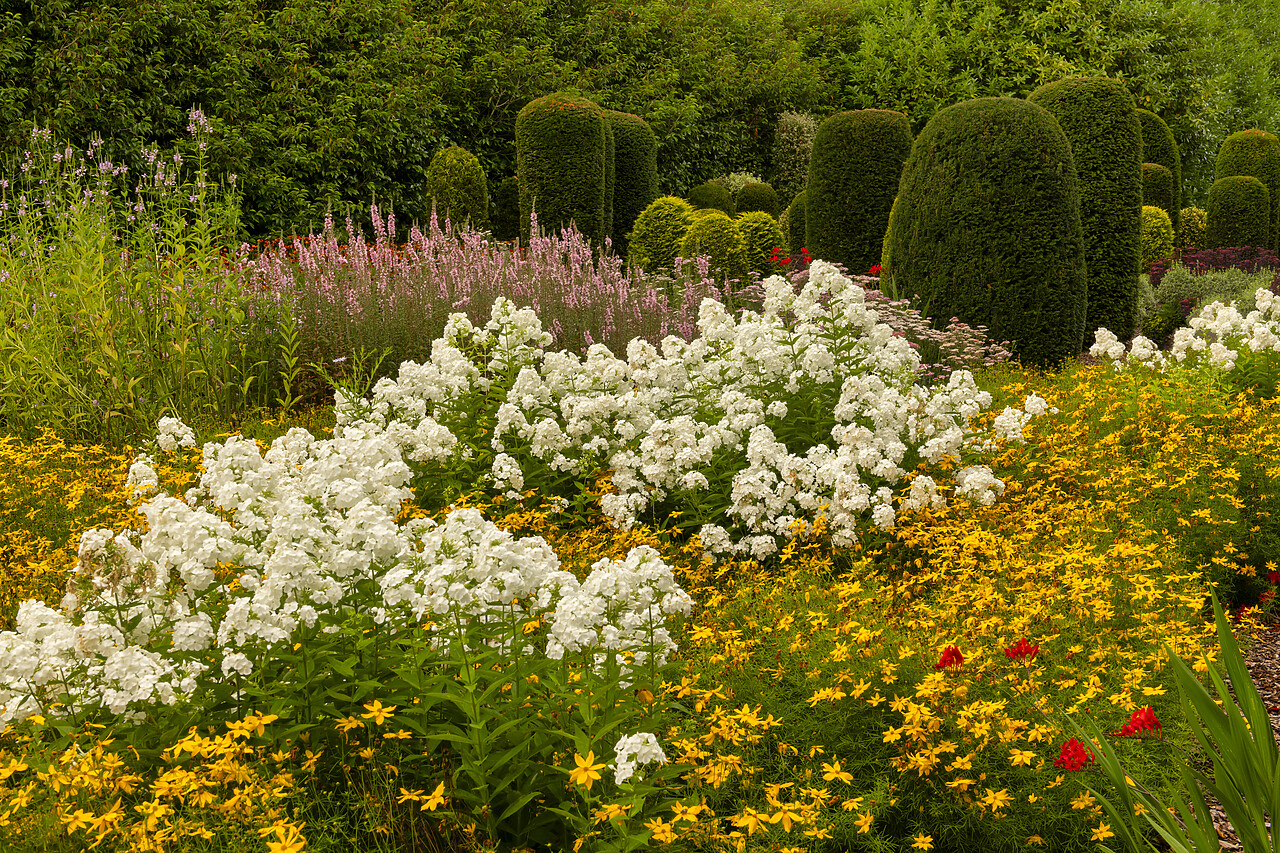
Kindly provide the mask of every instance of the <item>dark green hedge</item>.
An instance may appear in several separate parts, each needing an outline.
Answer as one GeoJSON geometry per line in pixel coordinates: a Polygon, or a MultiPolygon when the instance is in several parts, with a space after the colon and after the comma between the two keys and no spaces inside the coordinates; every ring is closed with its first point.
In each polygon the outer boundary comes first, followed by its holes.
{"type": "Polygon", "coordinates": [[[1168,125],[1161,117],[1152,111],[1139,108],[1136,113],[1142,126],[1143,142],[1143,161],[1163,166],[1170,171],[1172,182],[1172,193],[1171,208],[1165,208],[1170,215],[1176,232],[1180,226],[1180,210],[1183,205],[1182,196],[1183,172],[1181,155],[1174,135],[1168,125]]]}
{"type": "MultiPolygon", "coordinates": [[[[1275,135],[1258,129],[1251,129],[1231,134],[1224,142],[1219,152],[1215,166],[1215,179],[1233,176],[1252,176],[1258,178],[1268,190],[1268,198],[1274,201],[1280,197],[1280,142],[1275,135]]],[[[1249,244],[1273,249],[1277,248],[1277,237],[1280,230],[1280,205],[1271,204],[1267,242],[1249,244]]]]}
{"type": "Polygon", "coordinates": [[[777,193],[771,185],[767,183],[746,184],[738,193],[736,207],[738,214],[754,211],[763,211],[776,218],[779,211],[779,201],[777,193]]]}
{"type": "Polygon", "coordinates": [[[1142,160],[1142,131],[1132,96],[1121,81],[1108,78],[1066,78],[1035,90],[1027,100],[1047,109],[1055,117],[1069,141],[1076,170],[1088,282],[1086,333],[1105,327],[1123,340],[1132,336],[1136,322],[1136,301],[1141,250],[1140,212],[1143,203],[1142,160]]]}
{"type": "Polygon", "coordinates": [[[520,235],[519,220],[519,180],[513,176],[504,179],[495,189],[493,196],[492,234],[495,239],[505,241],[516,240],[520,235]]]}
{"type": "Polygon", "coordinates": [[[656,136],[648,123],[632,114],[610,110],[606,112],[613,130],[615,143],[614,161],[615,165],[614,180],[612,236],[616,253],[625,258],[628,252],[627,237],[640,213],[658,196],[658,186],[656,156],[657,148],[656,136]]]}
{"type": "Polygon", "coordinates": [[[1142,163],[1142,197],[1144,205],[1158,207],[1170,215],[1171,223],[1174,217],[1171,209],[1173,205],[1173,177],[1169,169],[1160,164],[1152,163],[1142,163]]]}
{"type": "Polygon", "coordinates": [[[427,190],[434,203],[437,219],[443,228],[446,218],[455,229],[468,222],[477,229],[487,229],[489,224],[489,202],[486,176],[477,158],[459,146],[452,146],[436,153],[427,172],[427,190]]]}
{"type": "Polygon", "coordinates": [[[1228,176],[1215,181],[1210,191],[1205,240],[1205,248],[1238,247],[1266,247],[1270,238],[1270,193],[1261,180],[1252,176],[1228,176]]]}
{"type": "Polygon", "coordinates": [[[696,209],[714,209],[719,210],[731,216],[736,213],[731,194],[726,188],[718,184],[708,182],[693,187],[688,196],[689,203],[696,209]]]}
{"type": "Polygon", "coordinates": [[[879,261],[889,216],[905,161],[911,149],[912,135],[907,116],[890,110],[860,110],[839,113],[821,122],[814,139],[806,188],[806,227],[809,253],[815,258],[842,264],[851,274],[863,274],[879,261]]]}
{"type": "Polygon", "coordinates": [[[793,199],[789,208],[788,221],[788,247],[790,255],[799,256],[802,248],[807,249],[807,225],[806,190],[801,190],[793,199]]]}
{"type": "Polygon", "coordinates": [[[606,122],[603,110],[592,101],[567,93],[555,93],[533,100],[521,110],[516,121],[517,176],[519,180],[521,242],[527,244],[530,230],[530,212],[536,211],[539,228],[548,232],[561,229],[571,223],[594,245],[601,245],[605,232],[606,164],[606,122]]]}
{"type": "Polygon", "coordinates": [[[939,110],[916,139],[902,176],[898,198],[893,208],[885,254],[892,267],[884,272],[901,292],[914,295],[936,325],[955,317],[971,325],[985,325],[995,340],[1012,340],[1015,354],[1027,365],[1052,366],[1081,353],[1086,317],[1086,270],[1076,174],[1070,144],[1055,117],[1039,105],[1011,98],[981,98],[939,110]]]}
{"type": "Polygon", "coordinates": [[[601,235],[601,241],[606,236],[611,236],[613,231],[614,204],[616,157],[613,124],[608,115],[608,111],[602,111],[605,140],[603,223],[601,235]]]}

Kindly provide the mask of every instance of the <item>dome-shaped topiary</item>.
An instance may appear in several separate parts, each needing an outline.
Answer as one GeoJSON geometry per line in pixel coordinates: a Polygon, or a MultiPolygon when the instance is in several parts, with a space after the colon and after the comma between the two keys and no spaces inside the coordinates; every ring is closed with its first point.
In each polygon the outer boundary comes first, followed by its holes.
{"type": "Polygon", "coordinates": [[[1084,337],[1087,295],[1084,250],[1075,170],[1070,144],[1057,121],[1048,111],[1030,102],[1009,98],[981,98],[945,108],[934,115],[914,143],[893,209],[884,256],[891,266],[883,272],[891,277],[899,292],[918,296],[935,323],[945,323],[953,316],[972,326],[985,325],[994,340],[1009,340],[1025,365],[1050,366],[1080,354],[1084,337]]]}
{"type": "Polygon", "coordinates": [[[1141,226],[1141,264],[1144,271],[1148,270],[1154,262],[1172,257],[1174,250],[1174,232],[1171,219],[1163,208],[1151,205],[1144,205],[1142,209],[1141,226]]]}
{"type": "Polygon", "coordinates": [[[489,200],[485,173],[476,157],[459,146],[453,146],[437,151],[430,164],[426,176],[427,193],[432,198],[436,215],[441,227],[448,221],[453,228],[460,228],[467,224],[478,230],[487,229],[489,224],[489,200]]]}
{"type": "Polygon", "coordinates": [[[631,263],[649,272],[671,268],[692,222],[694,210],[688,202],[675,196],[665,196],[652,201],[637,217],[632,230],[628,236],[628,256],[631,263]]]}
{"type": "Polygon", "coordinates": [[[738,216],[735,223],[743,239],[745,262],[748,270],[758,272],[763,279],[780,271],[780,265],[776,263],[774,249],[785,251],[783,234],[777,220],[768,211],[751,211],[738,216]]]}
{"type": "Polygon", "coordinates": [[[1143,204],[1157,207],[1169,214],[1172,222],[1174,215],[1171,211],[1173,203],[1173,188],[1172,173],[1165,167],[1159,164],[1151,163],[1143,163],[1142,170],[1143,204]]]}
{"type": "Polygon", "coordinates": [[[1180,227],[1177,231],[1175,243],[1178,249],[1191,249],[1204,247],[1205,243],[1207,220],[1207,215],[1205,210],[1194,206],[1181,209],[1179,219],[1180,227]]]}
{"type": "Polygon", "coordinates": [[[1069,141],[1076,170],[1082,232],[1085,243],[1087,278],[1086,334],[1103,327],[1125,340],[1135,330],[1140,251],[1140,209],[1143,203],[1142,130],[1132,95],[1121,81],[1106,77],[1066,78],[1036,89],[1027,99],[1054,115],[1069,141]]]}
{"type": "Polygon", "coordinates": [[[1247,246],[1265,248],[1270,244],[1270,195],[1267,188],[1259,178],[1251,176],[1230,176],[1216,180],[1210,189],[1204,248],[1239,247],[1247,246]]]}
{"type": "Polygon", "coordinates": [[[680,256],[689,259],[702,255],[709,256],[712,273],[717,279],[743,279],[747,271],[745,247],[742,235],[735,223],[723,212],[716,211],[695,217],[680,247],[680,256]]]}
{"type": "Polygon", "coordinates": [[[562,229],[571,222],[595,246],[603,241],[606,188],[606,120],[600,107],[587,99],[564,93],[555,93],[530,101],[518,114],[515,123],[515,138],[519,184],[521,242],[528,244],[531,212],[536,209],[539,228],[549,231],[562,229]]]}
{"type": "Polygon", "coordinates": [[[814,140],[806,189],[806,222],[808,249],[813,257],[844,265],[848,270],[859,274],[879,262],[890,210],[897,191],[904,163],[911,149],[912,137],[908,118],[901,113],[884,110],[858,110],[832,115],[820,125],[814,140]]]}
{"type": "Polygon", "coordinates": [[[808,174],[812,145],[818,126],[817,120],[811,114],[796,112],[783,112],[779,117],[775,130],[773,150],[773,178],[771,183],[781,198],[792,197],[804,189],[808,174]]]}
{"type": "Polygon", "coordinates": [[[735,208],[739,214],[754,211],[763,211],[774,217],[778,215],[779,201],[778,195],[769,183],[753,183],[745,186],[738,192],[735,202],[735,208]]]}
{"type": "Polygon", "coordinates": [[[656,160],[657,144],[656,136],[650,125],[638,116],[615,111],[607,111],[614,133],[614,160],[613,221],[612,234],[615,251],[622,257],[628,257],[627,236],[631,231],[639,214],[658,197],[656,160]]]}
{"type": "MultiPolygon", "coordinates": [[[[1280,139],[1268,132],[1256,129],[1252,129],[1231,134],[1224,142],[1219,152],[1215,165],[1215,179],[1233,176],[1252,176],[1258,178],[1268,190],[1268,198],[1274,200],[1280,197],[1280,139]]],[[[1275,250],[1277,246],[1277,235],[1280,228],[1280,205],[1271,204],[1268,238],[1266,243],[1247,244],[1275,250]]]]}
{"type": "Polygon", "coordinates": [[[1172,182],[1172,194],[1171,207],[1166,209],[1170,214],[1176,233],[1180,222],[1182,171],[1180,152],[1175,138],[1169,127],[1159,115],[1148,110],[1139,108],[1137,113],[1142,129],[1144,161],[1161,165],[1170,170],[1172,182]]]}
{"type": "Polygon", "coordinates": [[[802,189],[793,199],[789,208],[787,237],[789,254],[798,255],[803,247],[807,249],[807,225],[806,192],[802,189]]]}
{"type": "Polygon", "coordinates": [[[735,212],[731,192],[725,187],[716,183],[708,182],[697,186],[690,190],[688,201],[695,209],[716,209],[731,217],[735,212]]]}

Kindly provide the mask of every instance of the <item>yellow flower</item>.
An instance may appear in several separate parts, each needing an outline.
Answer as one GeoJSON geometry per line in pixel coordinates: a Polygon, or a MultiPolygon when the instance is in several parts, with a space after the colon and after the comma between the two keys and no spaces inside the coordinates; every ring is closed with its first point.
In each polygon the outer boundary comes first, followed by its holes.
{"type": "Polygon", "coordinates": [[[852,782],[852,775],[846,771],[842,771],[839,761],[830,764],[826,763],[822,764],[823,770],[826,771],[823,777],[824,781],[831,781],[838,780],[847,784],[852,782]]]}
{"type": "Polygon", "coordinates": [[[1071,801],[1071,807],[1074,809],[1088,809],[1093,807],[1096,801],[1088,792],[1083,792],[1078,797],[1071,801]]]}
{"type": "Polygon", "coordinates": [[[644,824],[646,828],[651,831],[653,840],[663,843],[669,843],[675,840],[674,827],[674,822],[667,823],[660,819],[655,819],[644,824]]]}
{"type": "Polygon", "coordinates": [[[77,830],[89,825],[89,820],[95,815],[78,808],[75,812],[63,818],[68,834],[71,834],[77,830]]]}
{"type": "Polygon", "coordinates": [[[342,718],[336,718],[336,728],[340,731],[345,733],[355,728],[364,727],[364,723],[353,716],[342,718]]]}
{"type": "Polygon", "coordinates": [[[1013,748],[1010,751],[1012,766],[1030,766],[1037,756],[1033,751],[1013,748]]]}
{"type": "Polygon", "coordinates": [[[397,798],[397,803],[403,804],[408,801],[420,801],[424,792],[422,789],[415,789],[411,791],[402,787],[400,789],[400,797],[397,798]]]}
{"type": "Polygon", "coordinates": [[[1008,805],[1013,799],[1006,789],[996,792],[990,788],[986,788],[987,793],[979,802],[990,806],[994,812],[1008,805]]]}
{"type": "Polygon", "coordinates": [[[1113,837],[1115,834],[1110,831],[1109,824],[1104,823],[1100,823],[1099,827],[1094,830],[1092,836],[1092,840],[1097,841],[1102,841],[1109,837],[1113,837]]]}
{"type": "Polygon", "coordinates": [[[764,824],[768,822],[768,817],[763,815],[748,807],[744,807],[742,814],[734,816],[732,819],[734,825],[745,829],[748,837],[754,834],[764,828],[764,824]]]}
{"type": "Polygon", "coordinates": [[[855,824],[859,827],[858,832],[861,833],[869,832],[873,819],[872,814],[868,811],[855,820],[855,824]]]}
{"type": "Polygon", "coordinates": [[[1033,845],[1042,846],[1046,845],[1042,837],[1038,835],[1033,835],[1028,838],[1027,845],[1029,846],[1033,845]]]}
{"type": "Polygon", "coordinates": [[[933,849],[932,837],[923,833],[919,833],[914,839],[913,848],[924,850],[933,849]]]}
{"type": "Polygon", "coordinates": [[[438,807],[444,804],[446,801],[444,794],[444,782],[442,781],[422,805],[420,810],[428,810],[433,811],[438,807]]]}
{"type": "Polygon", "coordinates": [[[372,719],[374,723],[380,725],[387,719],[391,718],[397,706],[393,705],[384,707],[380,701],[375,699],[372,703],[365,703],[363,707],[369,712],[360,716],[365,719],[372,719]]]}
{"type": "Polygon", "coordinates": [[[582,785],[590,789],[594,780],[601,779],[599,770],[605,767],[605,763],[593,764],[595,757],[593,751],[589,751],[588,756],[584,759],[575,752],[574,759],[577,766],[570,774],[570,783],[582,785]]]}

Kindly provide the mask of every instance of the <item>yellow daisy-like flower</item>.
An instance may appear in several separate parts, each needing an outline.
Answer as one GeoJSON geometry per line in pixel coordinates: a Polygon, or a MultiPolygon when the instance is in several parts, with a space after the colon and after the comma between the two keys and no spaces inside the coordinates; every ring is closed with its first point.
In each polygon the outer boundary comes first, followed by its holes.
{"type": "Polygon", "coordinates": [[[444,783],[442,780],[432,793],[423,803],[420,810],[426,811],[428,810],[433,811],[447,801],[444,795],[444,783]]]}
{"type": "Polygon", "coordinates": [[[1035,752],[1028,750],[1020,750],[1016,748],[1011,748],[1010,753],[1012,766],[1030,766],[1036,758],[1035,752]]]}
{"type": "Polygon", "coordinates": [[[574,758],[577,767],[569,774],[571,783],[585,786],[589,791],[594,781],[602,778],[598,771],[606,767],[604,763],[593,763],[595,759],[593,751],[589,751],[588,755],[585,759],[575,753],[574,758]]]}
{"type": "Polygon", "coordinates": [[[1102,841],[1109,837],[1112,837],[1116,834],[1110,831],[1109,824],[1104,823],[1100,823],[1099,827],[1094,830],[1092,836],[1092,840],[1097,841],[1102,841]]]}
{"type": "Polygon", "coordinates": [[[364,708],[369,712],[360,716],[365,719],[372,719],[374,723],[380,725],[387,719],[391,718],[397,706],[393,705],[384,707],[380,701],[375,699],[372,703],[365,703],[364,708]]]}
{"type": "Polygon", "coordinates": [[[855,824],[859,827],[858,832],[861,833],[869,832],[873,819],[872,814],[868,811],[855,820],[855,824]]]}
{"type": "Polygon", "coordinates": [[[840,763],[838,760],[830,764],[823,762],[822,767],[825,772],[822,778],[826,781],[833,781],[838,780],[847,784],[852,782],[853,778],[851,774],[841,769],[840,763]]]}
{"type": "Polygon", "coordinates": [[[929,850],[933,848],[932,837],[923,833],[921,833],[914,837],[914,842],[912,846],[914,848],[922,850],[929,850]]]}

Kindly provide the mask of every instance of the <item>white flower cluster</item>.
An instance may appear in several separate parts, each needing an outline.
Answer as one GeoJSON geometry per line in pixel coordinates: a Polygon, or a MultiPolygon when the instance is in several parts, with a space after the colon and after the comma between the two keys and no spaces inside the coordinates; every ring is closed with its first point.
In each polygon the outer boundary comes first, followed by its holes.
{"type": "Polygon", "coordinates": [[[919,355],[864,302],[864,290],[829,264],[818,261],[799,293],[783,276],[765,280],[763,310],[732,318],[718,301],[707,299],[700,306],[699,335],[690,343],[670,336],[657,347],[641,339],[631,341],[624,361],[599,344],[582,356],[543,350],[546,338],[536,316],[500,299],[483,330],[454,314],[446,338],[436,342],[429,364],[402,364],[398,380],[380,380],[369,401],[345,401],[339,408],[339,423],[364,423],[393,437],[414,462],[456,463],[476,418],[477,390],[493,401],[495,429],[486,439],[494,455],[486,476],[497,490],[512,494],[525,485],[538,487],[551,472],[585,477],[602,468],[610,470],[613,492],[602,497],[602,510],[623,530],[660,502],[711,508],[696,516],[707,551],[768,556],[795,530],[797,519],[826,519],[838,545],[852,544],[866,518],[883,528],[892,527],[899,512],[946,501],[931,478],[916,478],[904,495],[894,492],[918,461],[961,460],[970,418],[991,403],[967,371],[955,371],[946,385],[932,389],[915,384],[919,355]]]}
{"type": "Polygon", "coordinates": [[[618,786],[633,777],[638,766],[651,763],[666,763],[667,758],[654,733],[640,732],[620,737],[615,746],[615,782],[618,786]]]}
{"type": "Polygon", "coordinates": [[[998,439],[1015,444],[1025,444],[1023,431],[1033,418],[1051,412],[1058,413],[1057,407],[1049,407],[1047,401],[1033,392],[1028,395],[1021,410],[1011,407],[1006,407],[993,423],[994,439],[986,445],[987,449],[996,449],[998,439]]]}
{"type": "Polygon", "coordinates": [[[180,420],[170,417],[164,417],[159,420],[156,441],[161,450],[168,452],[173,452],[179,448],[193,448],[196,444],[196,437],[194,431],[180,420]]]}

